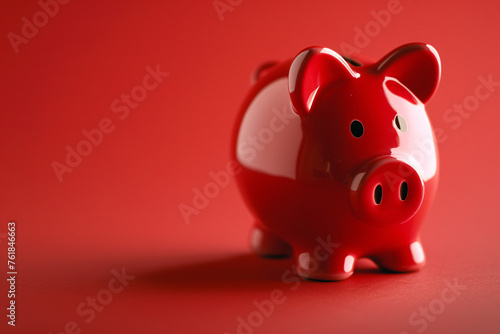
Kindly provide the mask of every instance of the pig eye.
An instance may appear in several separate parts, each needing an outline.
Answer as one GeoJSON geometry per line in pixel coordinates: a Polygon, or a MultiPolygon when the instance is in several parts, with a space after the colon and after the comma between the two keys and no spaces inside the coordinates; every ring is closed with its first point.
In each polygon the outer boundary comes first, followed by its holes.
{"type": "Polygon", "coordinates": [[[364,131],[364,130],[363,126],[361,122],[357,120],[355,120],[351,122],[350,129],[351,133],[354,137],[359,138],[363,135],[364,131]]]}
{"type": "Polygon", "coordinates": [[[407,131],[407,125],[406,121],[403,116],[397,114],[394,120],[394,126],[403,133],[407,131]]]}

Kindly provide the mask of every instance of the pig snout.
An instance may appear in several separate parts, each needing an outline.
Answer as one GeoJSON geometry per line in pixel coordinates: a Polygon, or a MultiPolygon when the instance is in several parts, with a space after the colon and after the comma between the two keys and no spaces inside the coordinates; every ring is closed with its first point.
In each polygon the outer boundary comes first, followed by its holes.
{"type": "Polygon", "coordinates": [[[351,206],[354,213],[360,220],[377,225],[391,225],[404,223],[414,216],[419,209],[422,203],[424,194],[424,183],[419,173],[412,167],[408,164],[404,162],[391,157],[387,157],[377,159],[365,165],[353,174],[350,189],[350,196],[351,206]]]}

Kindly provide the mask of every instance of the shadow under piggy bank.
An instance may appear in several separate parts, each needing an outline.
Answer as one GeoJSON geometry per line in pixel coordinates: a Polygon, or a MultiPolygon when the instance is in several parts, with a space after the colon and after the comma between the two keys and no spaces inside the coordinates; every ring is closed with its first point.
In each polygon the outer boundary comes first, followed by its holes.
{"type": "MultiPolygon", "coordinates": [[[[170,267],[138,274],[135,283],[153,288],[181,290],[211,290],[260,289],[301,280],[302,283],[325,284],[325,282],[307,280],[299,277],[295,270],[294,260],[290,258],[262,258],[253,254],[246,254],[228,258],[170,267]]],[[[373,276],[379,277],[392,275],[381,270],[370,261],[363,259],[357,261],[353,276],[345,281],[355,281],[368,279],[373,276]]],[[[338,282],[326,282],[328,284],[338,284],[338,282]]]]}

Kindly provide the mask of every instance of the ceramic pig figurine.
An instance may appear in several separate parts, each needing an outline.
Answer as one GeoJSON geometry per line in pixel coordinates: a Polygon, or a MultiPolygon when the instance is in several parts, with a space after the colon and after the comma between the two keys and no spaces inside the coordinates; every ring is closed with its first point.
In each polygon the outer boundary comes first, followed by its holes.
{"type": "Polygon", "coordinates": [[[250,239],[255,253],[268,257],[294,255],[298,274],[305,278],[329,281],[342,280],[352,275],[355,260],[362,257],[371,258],[380,268],[397,272],[415,271],[425,264],[425,257],[419,238],[420,227],[434,197],[438,180],[438,160],[435,139],[424,105],[434,93],[440,80],[441,64],[436,50],[428,44],[415,43],[401,46],[375,62],[348,59],[327,48],[311,47],[299,53],[294,59],[281,63],[267,63],[256,72],[254,84],[242,107],[235,130],[232,151],[233,158],[241,164],[242,170],[237,176],[237,182],[244,198],[256,219],[250,239]]]}

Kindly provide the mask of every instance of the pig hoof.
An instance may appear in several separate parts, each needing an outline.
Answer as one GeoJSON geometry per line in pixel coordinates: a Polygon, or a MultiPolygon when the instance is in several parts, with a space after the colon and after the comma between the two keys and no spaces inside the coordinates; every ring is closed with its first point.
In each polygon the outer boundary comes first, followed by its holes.
{"type": "Polygon", "coordinates": [[[310,252],[305,252],[298,255],[297,260],[297,272],[301,277],[312,280],[323,281],[340,281],[350,277],[353,273],[355,258],[351,255],[339,256],[332,259],[327,259],[323,261],[322,260],[311,256],[310,252]]]}
{"type": "Polygon", "coordinates": [[[425,254],[419,241],[414,241],[409,247],[405,247],[385,254],[381,254],[373,259],[376,264],[382,269],[391,272],[406,272],[417,271],[425,265],[425,254]]]}
{"type": "Polygon", "coordinates": [[[251,234],[251,241],[250,239],[251,247],[254,252],[260,256],[265,257],[277,258],[284,257],[289,257],[293,251],[289,244],[268,231],[258,227],[254,227],[251,234]]]}

